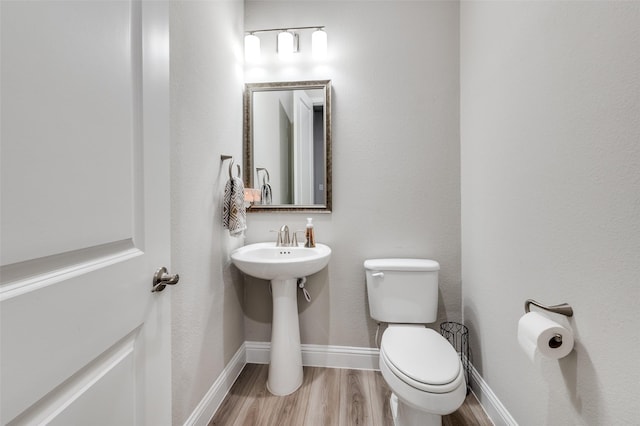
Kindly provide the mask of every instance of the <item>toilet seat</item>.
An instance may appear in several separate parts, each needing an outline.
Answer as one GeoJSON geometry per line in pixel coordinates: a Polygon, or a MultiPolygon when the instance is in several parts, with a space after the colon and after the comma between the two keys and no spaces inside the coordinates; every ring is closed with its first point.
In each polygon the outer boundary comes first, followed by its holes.
{"type": "Polygon", "coordinates": [[[398,379],[410,386],[421,391],[438,394],[442,394],[452,392],[464,384],[464,373],[457,353],[447,340],[433,330],[420,326],[391,326],[384,332],[381,344],[380,353],[381,360],[398,379]]]}

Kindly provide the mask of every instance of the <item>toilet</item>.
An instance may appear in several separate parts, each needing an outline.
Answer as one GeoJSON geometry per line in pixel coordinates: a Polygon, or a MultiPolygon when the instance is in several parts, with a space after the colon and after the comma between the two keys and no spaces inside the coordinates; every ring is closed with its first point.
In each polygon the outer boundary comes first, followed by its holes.
{"type": "Polygon", "coordinates": [[[442,417],[455,411],[462,405],[466,396],[466,386],[464,370],[459,356],[451,344],[437,332],[424,325],[436,321],[438,302],[438,272],[440,268],[438,262],[425,259],[399,259],[371,259],[364,262],[371,317],[376,321],[390,324],[382,336],[380,347],[380,370],[392,393],[390,400],[395,426],[422,426],[441,425],[442,417]]]}

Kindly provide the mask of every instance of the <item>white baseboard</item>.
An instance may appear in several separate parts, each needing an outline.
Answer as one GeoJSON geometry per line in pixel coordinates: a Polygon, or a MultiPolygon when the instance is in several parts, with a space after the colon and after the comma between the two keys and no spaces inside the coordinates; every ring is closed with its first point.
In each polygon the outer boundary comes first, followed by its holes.
{"type": "Polygon", "coordinates": [[[206,426],[212,418],[226,396],[242,370],[246,364],[246,352],[245,343],[243,343],[227,365],[189,417],[184,424],[186,426],[206,426]]]}
{"type": "Polygon", "coordinates": [[[270,360],[270,342],[245,341],[246,355],[246,362],[253,364],[269,364],[270,360]]]}
{"type": "Polygon", "coordinates": [[[484,409],[488,416],[496,426],[518,426],[518,424],[482,377],[472,364],[470,364],[470,376],[471,388],[474,394],[484,409]]]}
{"type": "MultiPolygon", "coordinates": [[[[302,356],[302,362],[304,366],[310,366],[332,368],[356,369],[363,370],[379,370],[379,350],[375,348],[371,348],[301,344],[302,356]]],[[[247,357],[246,358],[247,363],[268,364],[270,359],[270,342],[253,342],[247,341],[245,344],[247,357]]]]}

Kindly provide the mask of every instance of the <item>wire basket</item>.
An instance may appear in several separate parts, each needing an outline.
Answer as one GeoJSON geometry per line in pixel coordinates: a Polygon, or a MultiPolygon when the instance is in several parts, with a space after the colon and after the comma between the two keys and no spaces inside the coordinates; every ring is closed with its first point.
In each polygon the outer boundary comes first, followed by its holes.
{"type": "Polygon", "coordinates": [[[460,357],[465,374],[465,380],[467,387],[467,392],[470,390],[470,367],[471,355],[468,339],[469,334],[468,329],[465,325],[454,322],[444,322],[440,324],[440,330],[441,334],[454,348],[460,357]]]}

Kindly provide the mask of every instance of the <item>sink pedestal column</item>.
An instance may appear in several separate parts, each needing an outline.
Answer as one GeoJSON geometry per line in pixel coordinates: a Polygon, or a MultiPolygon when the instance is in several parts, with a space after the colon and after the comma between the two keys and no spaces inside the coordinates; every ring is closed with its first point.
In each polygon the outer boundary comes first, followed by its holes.
{"type": "Polygon", "coordinates": [[[303,379],[303,374],[297,301],[297,279],[276,280],[271,281],[273,305],[272,331],[269,369],[267,385],[268,389],[272,394],[280,396],[290,394],[299,388],[303,379]]]}

